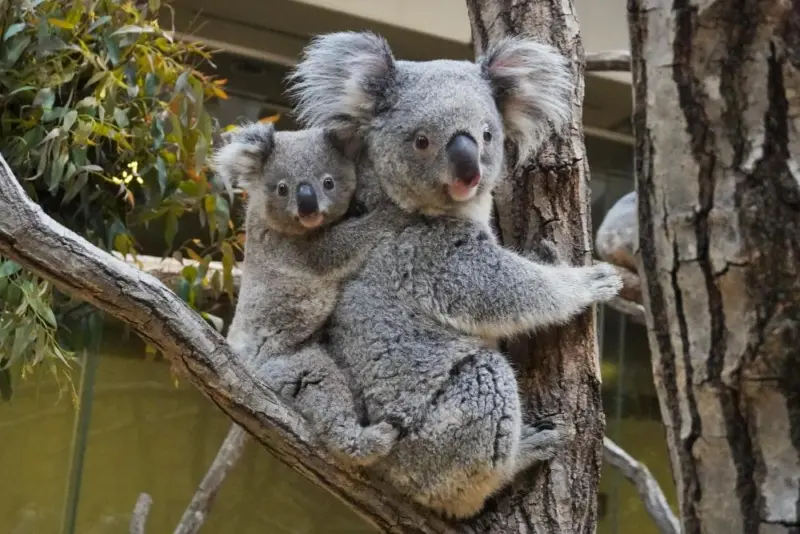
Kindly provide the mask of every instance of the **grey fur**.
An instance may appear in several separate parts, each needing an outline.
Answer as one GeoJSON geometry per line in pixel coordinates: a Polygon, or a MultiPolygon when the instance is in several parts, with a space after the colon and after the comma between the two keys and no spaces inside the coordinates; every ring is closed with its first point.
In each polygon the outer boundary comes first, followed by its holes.
{"type": "Polygon", "coordinates": [[[392,228],[385,213],[377,212],[334,224],[345,215],[356,185],[355,167],[350,154],[340,151],[344,147],[330,132],[319,130],[275,133],[271,125],[255,123],[236,130],[229,142],[216,153],[213,161],[218,173],[226,180],[234,180],[244,187],[249,196],[246,217],[246,246],[242,284],[235,314],[228,336],[229,343],[236,352],[248,357],[267,386],[284,396],[309,421],[318,440],[332,453],[357,464],[366,465],[387,454],[397,440],[398,430],[384,421],[364,427],[344,375],[327,353],[319,338],[319,333],[337,301],[342,281],[356,271],[374,242],[383,236],[382,227],[392,228]],[[293,192],[300,181],[313,184],[319,197],[319,207],[326,215],[319,229],[309,230],[297,221],[297,204],[291,193],[283,197],[276,193],[280,183],[293,192]],[[334,189],[326,190],[321,184],[326,177],[334,179],[334,189]]]}
{"type": "Polygon", "coordinates": [[[615,296],[622,284],[609,264],[581,267],[536,263],[499,245],[490,228],[491,190],[504,169],[504,139],[511,139],[524,155],[536,149],[549,131],[548,121],[560,129],[569,115],[569,75],[566,61],[549,47],[521,40],[503,41],[476,63],[444,60],[424,62],[395,61],[384,39],[365,33],[336,33],[314,39],[292,78],[299,116],[311,125],[329,127],[363,138],[367,147],[359,165],[359,176],[375,176],[379,182],[360,182],[357,194],[371,208],[387,197],[396,205],[385,209],[404,221],[405,229],[394,239],[381,241],[355,279],[346,283],[331,322],[331,354],[350,370],[355,392],[362,397],[369,417],[397,422],[406,434],[386,457],[371,467],[416,501],[453,517],[468,517],[480,511],[486,499],[532,463],[552,458],[575,431],[562,415],[539,422],[524,422],[514,372],[504,355],[488,348],[485,341],[529,332],[535,328],[562,323],[594,304],[615,296]],[[456,200],[451,188],[455,184],[445,147],[456,134],[464,134],[478,146],[481,178],[470,197],[456,200]],[[422,133],[430,143],[425,149],[417,141],[422,133]]]}

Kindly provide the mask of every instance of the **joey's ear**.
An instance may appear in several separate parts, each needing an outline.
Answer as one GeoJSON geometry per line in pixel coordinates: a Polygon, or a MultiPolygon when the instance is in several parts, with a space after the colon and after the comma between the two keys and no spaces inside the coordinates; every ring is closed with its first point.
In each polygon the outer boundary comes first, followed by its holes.
{"type": "Polygon", "coordinates": [[[491,45],[483,56],[477,61],[491,86],[499,109],[502,115],[507,138],[515,142],[518,147],[519,161],[523,161],[547,139],[552,124],[558,131],[569,119],[571,114],[570,97],[574,87],[568,62],[554,47],[519,38],[506,38],[491,45]]]}
{"type": "Polygon", "coordinates": [[[332,147],[344,157],[349,160],[355,162],[363,149],[364,143],[362,137],[358,135],[350,135],[340,130],[325,129],[324,132],[324,137],[332,147]]]}
{"type": "Polygon", "coordinates": [[[288,79],[291,86],[288,93],[295,103],[298,120],[307,127],[324,127],[354,134],[374,117],[377,108],[387,96],[396,74],[395,61],[387,42],[380,36],[367,32],[338,32],[316,37],[305,49],[302,60],[288,79]]]}
{"type": "Polygon", "coordinates": [[[235,184],[247,189],[259,181],[263,174],[265,163],[274,149],[275,139],[275,133],[274,126],[270,123],[261,123],[257,122],[240,126],[232,132],[223,135],[223,139],[228,142],[214,153],[211,162],[215,173],[224,181],[229,184],[235,184]]]}

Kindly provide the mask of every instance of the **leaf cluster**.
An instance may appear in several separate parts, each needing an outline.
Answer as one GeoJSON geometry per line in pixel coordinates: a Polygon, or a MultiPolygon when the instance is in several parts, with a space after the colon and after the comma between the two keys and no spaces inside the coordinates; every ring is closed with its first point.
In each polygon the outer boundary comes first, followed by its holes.
{"type": "MultiPolygon", "coordinates": [[[[225,253],[224,280],[212,281],[221,291],[226,289],[225,280],[232,280],[233,248],[238,247],[225,186],[215,181],[205,162],[217,128],[206,106],[212,98],[227,98],[223,81],[201,71],[212,65],[210,53],[199,45],[175,38],[158,24],[160,1],[136,2],[113,0],[10,0],[0,14],[0,150],[29,195],[52,217],[102,248],[135,257],[140,248],[135,237],[137,228],[162,227],[166,254],[192,257],[207,266],[213,254],[225,253]],[[207,236],[176,244],[179,226],[191,214],[207,229],[207,236]]],[[[21,370],[46,360],[67,361],[69,352],[59,347],[56,330],[69,327],[51,287],[26,273],[15,271],[0,288],[0,322],[0,354],[8,370],[10,361],[21,370]]],[[[189,287],[213,283],[187,271],[185,278],[189,287]]],[[[0,259],[0,269],[14,270],[13,263],[0,259]]]]}

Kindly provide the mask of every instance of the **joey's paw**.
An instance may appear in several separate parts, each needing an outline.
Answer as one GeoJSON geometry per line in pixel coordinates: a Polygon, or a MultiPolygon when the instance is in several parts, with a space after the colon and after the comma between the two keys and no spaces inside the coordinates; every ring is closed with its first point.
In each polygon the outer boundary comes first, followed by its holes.
{"type": "Polygon", "coordinates": [[[401,433],[399,428],[389,423],[384,421],[365,427],[362,434],[362,438],[365,446],[365,456],[376,457],[384,456],[389,453],[400,437],[401,433]]]}
{"type": "Polygon", "coordinates": [[[618,295],[623,286],[623,281],[612,265],[605,263],[599,263],[586,268],[586,280],[590,296],[591,302],[605,302],[618,295]]]}

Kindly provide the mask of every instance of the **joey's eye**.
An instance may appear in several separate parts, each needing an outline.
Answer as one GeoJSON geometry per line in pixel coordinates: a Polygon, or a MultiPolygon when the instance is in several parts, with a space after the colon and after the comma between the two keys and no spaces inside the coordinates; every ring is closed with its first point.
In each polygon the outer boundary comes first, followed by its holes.
{"type": "Polygon", "coordinates": [[[328,190],[332,190],[333,189],[335,184],[334,183],[333,179],[329,177],[326,177],[323,181],[323,185],[324,189],[328,190]]]}
{"type": "Polygon", "coordinates": [[[483,132],[483,138],[486,143],[487,143],[491,142],[492,138],[492,134],[488,129],[483,132]]]}
{"type": "Polygon", "coordinates": [[[278,184],[277,188],[277,192],[279,196],[286,196],[288,193],[288,186],[284,183],[282,182],[278,184]]]}
{"type": "Polygon", "coordinates": [[[415,147],[419,150],[426,150],[429,146],[429,141],[427,137],[423,135],[418,135],[415,140],[415,147]]]}

